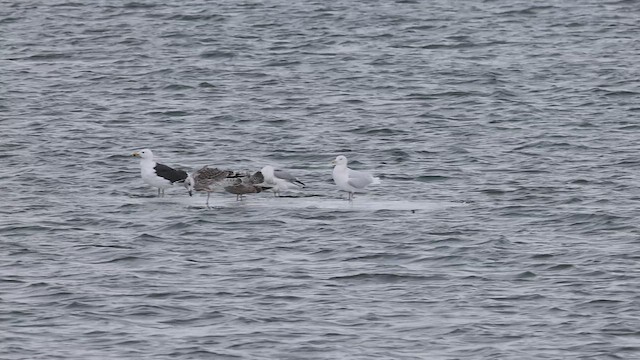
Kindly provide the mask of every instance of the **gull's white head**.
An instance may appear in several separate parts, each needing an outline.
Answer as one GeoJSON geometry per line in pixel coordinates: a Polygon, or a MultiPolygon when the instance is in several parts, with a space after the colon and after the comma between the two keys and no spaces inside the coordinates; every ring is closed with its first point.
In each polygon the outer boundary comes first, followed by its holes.
{"type": "Polygon", "coordinates": [[[267,178],[273,178],[274,176],[274,169],[272,166],[268,165],[266,166],[264,166],[260,171],[266,179],[267,178]]]}
{"type": "Polygon", "coordinates": [[[183,183],[184,187],[186,188],[189,194],[189,196],[192,196],[194,191],[195,181],[191,173],[188,173],[188,175],[184,182],[183,183]]]}
{"type": "Polygon", "coordinates": [[[333,165],[342,165],[346,166],[348,163],[348,161],[346,157],[342,155],[338,155],[332,162],[333,165]]]}
{"type": "Polygon", "coordinates": [[[133,153],[132,156],[141,158],[142,159],[153,159],[153,154],[151,150],[147,149],[143,149],[133,153]]]}

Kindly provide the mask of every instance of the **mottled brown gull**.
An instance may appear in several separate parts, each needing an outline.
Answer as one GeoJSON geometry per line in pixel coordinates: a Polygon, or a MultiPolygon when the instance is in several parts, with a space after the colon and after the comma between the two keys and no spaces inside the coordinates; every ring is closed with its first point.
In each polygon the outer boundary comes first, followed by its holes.
{"type": "Polygon", "coordinates": [[[225,188],[227,186],[234,184],[236,180],[240,179],[243,175],[231,170],[221,170],[217,168],[211,168],[206,165],[186,177],[185,183],[190,196],[192,196],[194,191],[202,191],[207,192],[206,206],[209,207],[210,194],[213,192],[222,192],[225,188]]]}
{"type": "Polygon", "coordinates": [[[248,173],[243,177],[235,180],[233,185],[225,186],[224,189],[228,192],[236,195],[236,200],[239,201],[243,199],[243,195],[248,194],[255,193],[259,193],[271,187],[264,185],[264,175],[259,171],[252,175],[248,173]]]}

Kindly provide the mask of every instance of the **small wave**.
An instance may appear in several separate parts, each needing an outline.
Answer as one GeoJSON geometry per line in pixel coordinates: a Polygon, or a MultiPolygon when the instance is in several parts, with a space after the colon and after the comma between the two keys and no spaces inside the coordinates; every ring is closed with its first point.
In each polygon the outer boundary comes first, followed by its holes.
{"type": "Polygon", "coordinates": [[[521,273],[520,273],[515,276],[516,279],[529,279],[537,277],[538,276],[534,273],[530,271],[526,271],[521,273]]]}
{"type": "Polygon", "coordinates": [[[544,254],[537,254],[531,255],[531,259],[548,259],[554,257],[554,255],[552,254],[546,254],[542,253],[544,254]]]}
{"type": "Polygon", "coordinates": [[[203,52],[200,55],[201,58],[208,59],[228,58],[232,58],[236,56],[236,54],[232,52],[229,52],[217,50],[211,50],[203,52]]]}
{"type": "Polygon", "coordinates": [[[193,86],[178,84],[172,84],[164,87],[163,89],[166,90],[176,91],[193,89],[194,88],[193,86]]]}
{"type": "Polygon", "coordinates": [[[163,115],[171,117],[183,117],[189,115],[189,112],[185,111],[177,110],[171,110],[167,111],[154,111],[148,112],[145,114],[150,115],[163,115]]]}
{"type": "Polygon", "coordinates": [[[348,275],[331,277],[329,280],[346,281],[368,282],[383,283],[392,283],[412,281],[417,281],[440,280],[440,276],[428,276],[409,274],[378,273],[360,273],[358,274],[348,275]]]}
{"type": "Polygon", "coordinates": [[[545,296],[538,294],[526,294],[522,295],[515,295],[500,297],[490,297],[490,299],[498,301],[503,301],[507,302],[512,301],[525,301],[538,300],[545,299],[545,296]]]}
{"type": "Polygon", "coordinates": [[[377,128],[363,127],[359,127],[352,130],[351,131],[355,133],[367,135],[387,135],[406,134],[409,132],[395,128],[377,128]]]}
{"type": "Polygon", "coordinates": [[[153,2],[137,2],[133,1],[135,2],[130,2],[123,5],[122,7],[128,9],[148,9],[153,8],[159,6],[159,5],[153,2]]]}
{"type": "Polygon", "coordinates": [[[216,20],[221,21],[225,19],[224,16],[217,14],[181,14],[179,15],[172,15],[166,18],[169,20],[188,21],[207,21],[216,20]]]}
{"type": "Polygon", "coordinates": [[[522,9],[514,10],[510,10],[498,13],[498,15],[509,16],[532,15],[534,15],[541,11],[554,9],[557,7],[553,6],[533,6],[522,9]]]}
{"type": "Polygon", "coordinates": [[[451,178],[447,176],[437,175],[423,175],[415,178],[416,181],[428,183],[446,181],[450,179],[451,178]]]}
{"type": "Polygon", "coordinates": [[[0,25],[7,24],[9,24],[17,22],[23,19],[22,17],[17,17],[10,16],[0,19],[0,25]]]}
{"type": "Polygon", "coordinates": [[[276,61],[271,61],[264,64],[264,66],[271,67],[284,67],[296,65],[300,65],[301,63],[300,61],[290,60],[278,60],[276,61]]]}
{"type": "MultiPolygon", "coordinates": [[[[20,60],[32,60],[36,61],[49,60],[56,60],[71,59],[72,55],[68,53],[41,53],[39,54],[35,54],[22,59],[20,60]]],[[[13,60],[18,60],[16,59],[10,59],[13,60]]]]}
{"type": "Polygon", "coordinates": [[[608,97],[637,97],[640,93],[638,92],[627,90],[604,90],[604,95],[608,97]]]}
{"type": "MultiPolygon", "coordinates": [[[[229,360],[245,359],[247,357],[244,356],[203,349],[197,346],[193,346],[188,348],[182,349],[178,349],[174,351],[167,354],[166,355],[167,358],[176,359],[176,358],[195,359],[206,359],[229,360]]],[[[257,342],[252,342],[251,349],[255,348],[257,342]]],[[[279,342],[270,342],[271,347],[272,347],[279,342]]],[[[160,357],[164,357],[161,353],[160,357]]]]}
{"type": "Polygon", "coordinates": [[[142,259],[142,258],[136,256],[130,255],[124,255],[126,256],[121,256],[110,259],[108,260],[100,261],[96,262],[102,264],[108,263],[112,263],[131,262],[135,262],[142,259]]]}
{"type": "Polygon", "coordinates": [[[145,240],[152,241],[163,240],[162,238],[157,236],[145,233],[139,235],[134,239],[139,240],[145,240]]]}
{"type": "Polygon", "coordinates": [[[216,86],[208,82],[202,82],[198,84],[198,87],[203,88],[216,88],[216,86]]]}
{"type": "Polygon", "coordinates": [[[556,264],[558,265],[554,265],[546,269],[549,270],[553,271],[560,270],[566,270],[573,269],[574,267],[574,265],[570,264],[556,264]]]}

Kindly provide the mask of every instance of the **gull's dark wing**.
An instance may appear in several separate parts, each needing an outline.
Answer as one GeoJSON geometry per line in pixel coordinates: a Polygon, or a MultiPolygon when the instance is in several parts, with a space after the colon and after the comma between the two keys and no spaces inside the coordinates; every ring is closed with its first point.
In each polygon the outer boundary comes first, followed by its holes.
{"type": "Polygon", "coordinates": [[[185,171],[179,170],[174,169],[168,166],[163,164],[157,163],[154,169],[157,175],[171,182],[171,183],[184,181],[187,177],[187,173],[185,171]]]}

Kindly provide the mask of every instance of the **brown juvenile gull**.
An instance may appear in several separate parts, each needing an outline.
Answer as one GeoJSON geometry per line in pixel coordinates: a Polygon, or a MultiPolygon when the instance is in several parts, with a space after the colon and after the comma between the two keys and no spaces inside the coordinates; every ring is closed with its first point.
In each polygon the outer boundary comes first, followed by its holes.
{"type": "Polygon", "coordinates": [[[207,192],[206,206],[209,207],[209,200],[211,192],[219,192],[224,191],[225,187],[235,183],[235,181],[245,176],[234,171],[228,170],[221,170],[217,168],[210,168],[206,165],[193,173],[188,175],[185,181],[185,186],[186,186],[190,196],[192,196],[194,191],[202,191],[207,192]]]}
{"type": "Polygon", "coordinates": [[[264,190],[271,188],[263,185],[264,181],[264,175],[259,171],[252,175],[248,172],[244,177],[235,179],[234,185],[225,186],[224,189],[228,192],[236,195],[236,201],[241,201],[244,194],[259,193],[264,190]]]}

